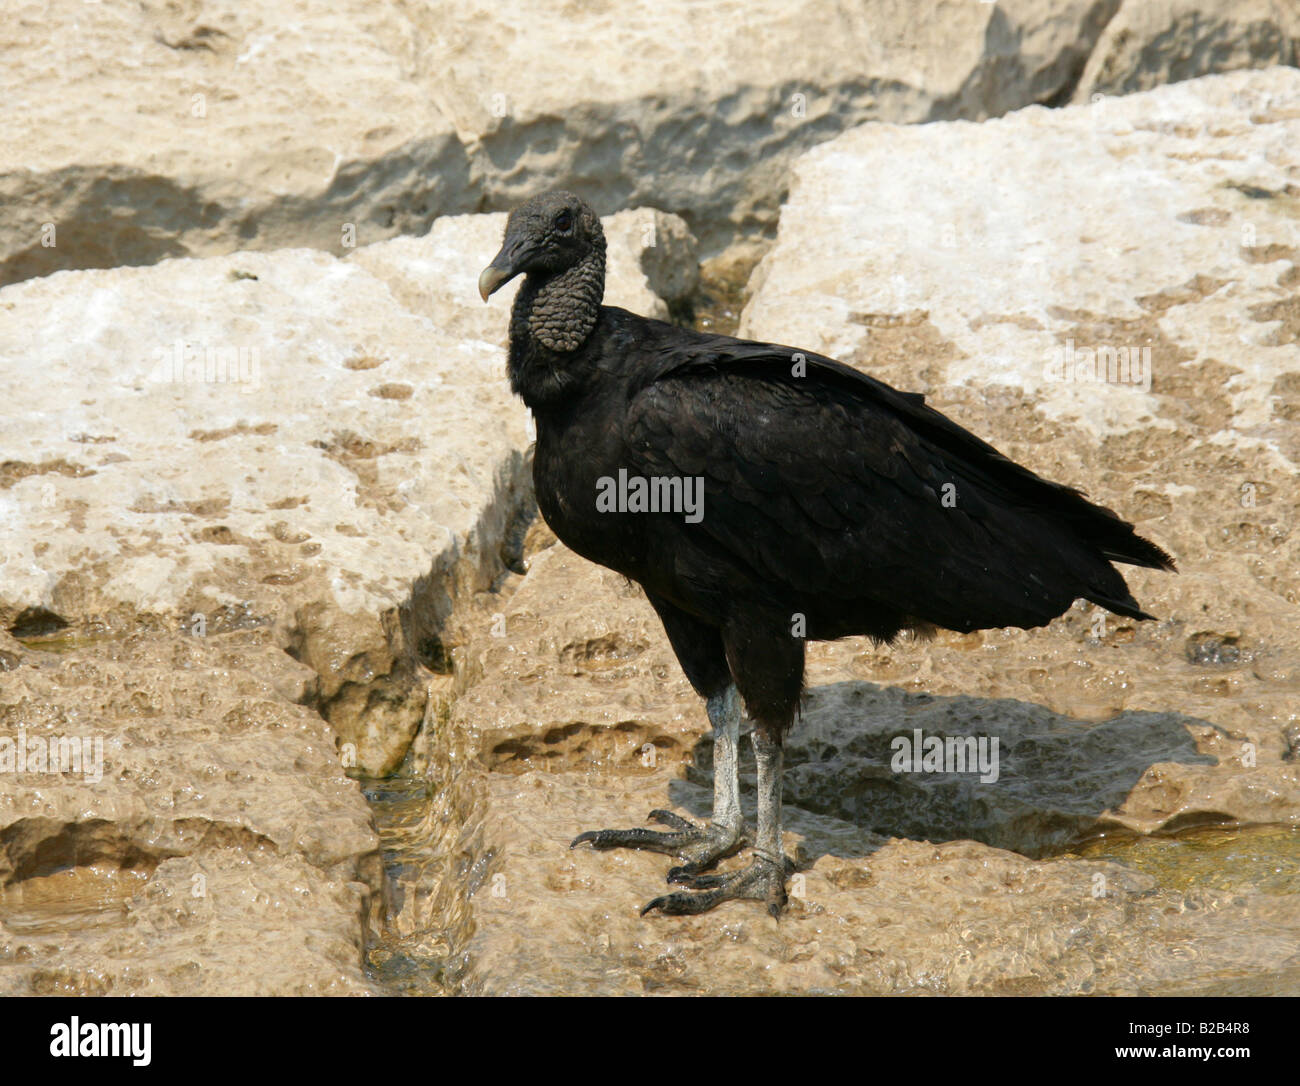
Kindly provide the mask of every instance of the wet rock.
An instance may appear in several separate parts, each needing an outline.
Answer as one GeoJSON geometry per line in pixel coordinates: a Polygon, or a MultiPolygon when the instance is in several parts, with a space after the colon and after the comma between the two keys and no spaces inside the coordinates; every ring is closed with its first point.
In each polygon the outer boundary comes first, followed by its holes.
{"type": "MultiPolygon", "coordinates": [[[[801,724],[789,741],[785,796],[790,802],[889,834],[936,841],[967,837],[1034,857],[1059,853],[1091,835],[1123,829],[1143,833],[1171,831],[1198,824],[1300,823],[1300,774],[1270,755],[1247,771],[1241,765],[1242,742],[1207,743],[1205,720],[1172,712],[1126,711],[1104,720],[1079,720],[1045,711],[1026,689],[1019,698],[939,697],[846,680],[820,685],[810,692],[801,724]],[[943,759],[926,762],[922,753],[937,752],[942,742],[943,759]]],[[[991,653],[985,663],[995,683],[1008,659],[991,653]]],[[[972,674],[970,690],[980,689],[979,678],[972,674]]],[[[907,683],[918,690],[933,684],[907,683]]]]}
{"type": "Polygon", "coordinates": [[[1283,756],[1284,760],[1293,762],[1300,761],[1300,724],[1294,724],[1284,729],[1284,736],[1287,746],[1283,756]]]}
{"type": "Polygon", "coordinates": [[[468,671],[476,679],[452,707],[451,728],[471,735],[472,753],[488,768],[508,772],[597,764],[633,769],[687,761],[707,724],[701,703],[682,674],[658,618],[638,587],[611,571],[597,567],[557,544],[537,555],[527,575],[502,611],[484,616],[477,629],[471,630],[473,658],[468,671]]]}
{"type": "Polygon", "coordinates": [[[1300,10],[1285,0],[1125,0],[1099,37],[1072,97],[1075,103],[1087,102],[1096,94],[1125,94],[1200,76],[1248,68],[1300,63],[1300,10]]]}
{"type": "Polygon", "coordinates": [[[639,919],[636,912],[649,897],[666,891],[667,858],[632,852],[565,851],[566,838],[591,826],[618,825],[665,804],[694,815],[707,811],[712,793],[663,773],[641,777],[598,770],[491,775],[485,839],[492,850],[491,869],[474,898],[476,926],[464,990],[478,994],[545,995],[600,994],[1145,994],[1202,989],[1210,976],[1224,983],[1249,975],[1256,984],[1294,985],[1300,912],[1294,896],[1196,888],[1185,893],[1159,886],[1152,877],[1118,863],[1074,858],[1037,861],[970,841],[934,843],[884,838],[855,825],[787,805],[786,851],[801,858],[788,911],[776,922],[756,903],[729,903],[701,917],[639,919]]]}
{"type": "MultiPolygon", "coordinates": [[[[1283,762],[1288,746],[1277,722],[1289,720],[1288,690],[1262,691],[1272,706],[1272,719],[1256,720],[1251,701],[1203,715],[1135,707],[1148,702],[1205,704],[1196,670],[1168,637],[1087,647],[1074,614],[1043,631],[995,631],[969,636],[943,634],[934,642],[872,647],[856,639],[809,646],[809,693],[787,749],[786,801],[884,833],[936,840],[965,836],[1033,856],[1052,854],[1097,833],[1170,831],[1197,824],[1300,822],[1300,775],[1283,762]],[[898,740],[918,733],[961,748],[963,761],[953,770],[899,772],[895,765],[898,740]],[[1132,690],[1110,707],[1099,696],[1132,690]],[[864,680],[891,679],[892,688],[864,680]]],[[[472,636],[477,648],[467,672],[475,678],[453,707],[451,721],[484,767],[497,772],[564,771],[597,767],[643,775],[663,765],[684,768],[694,780],[707,780],[709,740],[703,707],[681,674],[652,609],[635,586],[556,545],[540,554],[502,612],[483,616],[472,636]]]]}
{"type": "MultiPolygon", "coordinates": [[[[504,216],[443,219],[425,239],[399,239],[360,250],[349,260],[302,250],[169,262],[157,267],[72,273],[21,283],[0,292],[0,389],[26,409],[0,440],[0,625],[30,638],[64,627],[134,629],[143,623],[199,636],[261,626],[317,676],[309,698],[335,726],[349,763],[377,775],[397,766],[452,660],[442,632],[457,602],[491,586],[504,570],[501,546],[515,508],[528,495],[526,411],[511,397],[503,372],[507,304],[482,305],[474,279],[499,246],[504,216]]],[[[680,221],[656,212],[633,210],[610,219],[611,303],[663,310],[648,283],[667,284],[658,250],[692,267],[691,241],[680,221]]]]}
{"type": "Polygon", "coordinates": [[[0,675],[0,990],[8,994],[365,994],[374,990],[361,968],[365,935],[383,922],[383,872],[368,807],[339,764],[330,727],[318,714],[294,702],[311,676],[271,643],[264,630],[202,637],[136,635],[73,648],[24,650],[19,667],[0,675]]]}
{"type": "MultiPolygon", "coordinates": [[[[463,991],[522,994],[672,992],[1055,993],[1193,990],[1259,959],[1261,939],[1292,944],[1300,930],[1300,912],[1272,896],[1236,889],[1193,901],[1123,864],[1086,865],[1053,856],[1096,833],[1173,831],[1204,823],[1295,822],[1300,776],[1275,753],[1246,773],[1237,758],[1242,745],[1199,718],[1176,712],[1125,711],[1108,719],[1069,719],[1053,713],[1040,700],[1068,701],[1078,688],[1057,688],[1005,642],[953,637],[945,643],[877,649],[858,641],[811,646],[810,695],[789,744],[786,784],[787,851],[801,862],[800,894],[778,927],[758,908],[735,903],[701,920],[640,921],[635,910],[663,889],[664,857],[567,851],[567,843],[582,829],[638,824],[652,808],[667,806],[695,819],[708,818],[710,757],[704,709],[682,678],[649,603],[617,577],[555,546],[541,553],[495,624],[480,629],[475,658],[482,677],[454,704],[450,735],[484,767],[460,837],[475,839],[469,934],[465,936],[463,991]],[[917,728],[927,735],[998,738],[998,780],[983,783],[976,773],[896,773],[891,770],[892,740],[917,728]],[[917,678],[886,689],[857,676],[905,667],[917,678]],[[1006,697],[935,697],[924,690],[964,686],[1006,697]],[[1213,923],[1200,908],[1224,911],[1213,923]]],[[[1066,653],[1049,630],[1035,632],[1041,668],[1067,674],[1066,653]]],[[[1129,666],[1163,665],[1187,687],[1189,667],[1169,643],[1161,657],[1129,666]]],[[[742,785],[750,818],[753,761],[742,749],[742,785]]],[[[1117,648],[1108,666],[1125,669],[1117,648]]]]}

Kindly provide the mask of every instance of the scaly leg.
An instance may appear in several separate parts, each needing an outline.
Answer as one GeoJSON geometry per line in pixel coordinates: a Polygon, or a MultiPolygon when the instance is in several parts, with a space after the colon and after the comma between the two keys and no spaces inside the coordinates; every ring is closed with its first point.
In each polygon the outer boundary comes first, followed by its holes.
{"type": "Polygon", "coordinates": [[[783,748],[780,735],[756,725],[753,735],[757,764],[758,827],[754,858],[750,865],[738,871],[726,874],[698,875],[684,873],[670,880],[690,887],[695,893],[679,892],[656,898],[643,908],[642,915],[657,910],[670,915],[700,914],[727,900],[752,899],[766,902],[771,916],[778,917],[787,902],[785,879],[791,866],[783,855],[781,821],[781,792],[783,761],[783,748]]]}
{"type": "Polygon", "coordinates": [[[720,694],[708,699],[707,708],[714,735],[714,807],[712,819],[706,826],[700,826],[669,811],[655,810],[650,813],[649,820],[671,827],[671,833],[644,829],[586,831],[574,839],[570,848],[586,843],[596,849],[633,848],[675,855],[685,862],[671,869],[668,877],[688,877],[709,869],[747,844],[740,805],[737,754],[740,714],[740,699],[735,687],[730,685],[720,694]]]}

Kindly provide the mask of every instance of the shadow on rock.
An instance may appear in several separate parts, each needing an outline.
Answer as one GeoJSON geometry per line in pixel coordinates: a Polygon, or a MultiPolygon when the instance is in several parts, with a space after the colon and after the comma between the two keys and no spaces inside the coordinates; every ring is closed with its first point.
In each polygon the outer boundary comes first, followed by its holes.
{"type": "MultiPolygon", "coordinates": [[[[785,804],[849,822],[873,834],[938,842],[968,838],[1036,858],[1063,852],[1088,836],[1125,827],[1109,815],[1124,805],[1152,766],[1162,763],[1214,766],[1217,759],[1200,753],[1188,727],[1214,727],[1204,720],[1172,712],[1125,712],[1105,721],[1076,720],[1024,700],[927,696],[856,681],[811,688],[786,747],[785,804]]],[[[693,788],[673,787],[673,800],[702,818],[709,817],[708,802],[693,788]]],[[[1233,821],[1232,814],[1207,811],[1172,818],[1162,829],[1180,829],[1189,824],[1233,821]]],[[[808,863],[823,853],[859,857],[875,849],[855,850],[809,842],[808,863]]],[[[747,742],[742,747],[742,788],[752,792],[753,757],[747,742]]]]}

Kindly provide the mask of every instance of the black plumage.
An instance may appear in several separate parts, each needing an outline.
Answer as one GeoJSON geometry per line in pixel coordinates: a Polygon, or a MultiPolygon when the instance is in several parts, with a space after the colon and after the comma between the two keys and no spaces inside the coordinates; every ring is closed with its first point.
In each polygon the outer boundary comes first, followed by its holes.
{"type": "Polygon", "coordinates": [[[787,869],[780,847],[780,745],[796,714],[803,683],[805,641],[864,635],[888,641],[902,631],[1044,626],[1081,597],[1130,618],[1147,619],[1112,562],[1172,570],[1172,560],[1115,514],[1013,462],[923,402],[831,359],[798,349],[695,332],[603,305],[605,243],[598,216],[574,195],[555,191],[532,199],[510,215],[503,248],[479,280],[484,298],[517,273],[527,274],[512,311],[509,358],[510,383],[534,414],[537,432],[534,475],[539,510],[558,537],[579,554],[637,581],[660,616],[686,676],[708,704],[715,731],[715,813],[703,828],[663,811],[652,815],[670,831],[596,831],[577,838],[598,848],[650,847],[685,859],[668,877],[699,892],[670,894],[647,905],[668,912],[699,912],[731,897],[757,897],[779,912],[787,869]],[[739,812],[734,753],[738,709],[733,684],[754,722],[759,774],[759,822],[753,865],[729,876],[704,873],[748,841],[739,812]],[[702,508],[694,521],[680,511],[601,511],[596,497],[622,470],[628,478],[701,480],[702,508]]]}

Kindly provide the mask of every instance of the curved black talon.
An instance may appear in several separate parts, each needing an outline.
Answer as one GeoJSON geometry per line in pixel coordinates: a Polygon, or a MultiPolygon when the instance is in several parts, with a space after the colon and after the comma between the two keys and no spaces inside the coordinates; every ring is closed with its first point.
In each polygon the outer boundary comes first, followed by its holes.
{"type": "Polygon", "coordinates": [[[655,809],[649,813],[648,820],[663,825],[669,826],[680,832],[699,832],[699,827],[690,821],[670,811],[663,809],[655,809]]]}
{"type": "Polygon", "coordinates": [[[605,850],[622,847],[668,852],[675,852],[677,843],[672,840],[676,835],[640,828],[617,830],[612,829],[587,831],[574,838],[570,845],[571,849],[588,842],[596,850],[605,850]]]}
{"type": "Polygon", "coordinates": [[[668,915],[693,915],[705,912],[728,900],[756,900],[766,903],[769,914],[778,918],[788,901],[785,889],[785,877],[791,865],[787,859],[779,866],[764,859],[756,859],[742,870],[720,874],[681,877],[673,881],[688,885],[698,892],[677,892],[655,898],[644,906],[640,912],[641,917],[655,910],[668,915]]]}
{"type": "Polygon", "coordinates": [[[750,840],[742,827],[730,827],[711,822],[700,826],[670,811],[657,809],[650,812],[648,820],[669,827],[666,832],[642,828],[593,830],[581,833],[570,842],[571,849],[587,843],[595,850],[629,848],[657,852],[677,856],[686,863],[671,870],[669,875],[682,874],[692,875],[710,868],[748,844],[750,840]]]}

